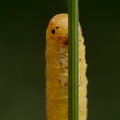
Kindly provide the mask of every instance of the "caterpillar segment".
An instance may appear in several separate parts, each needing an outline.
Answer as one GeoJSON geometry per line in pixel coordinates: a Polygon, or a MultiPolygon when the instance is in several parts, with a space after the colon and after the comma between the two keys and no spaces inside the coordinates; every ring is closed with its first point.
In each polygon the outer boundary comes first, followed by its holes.
{"type": "MultiPolygon", "coordinates": [[[[46,53],[45,51],[46,59],[46,104],[47,120],[68,120],[68,14],[64,13],[60,14],[58,14],[51,18],[46,31],[46,53]]],[[[87,118],[87,86],[88,82],[86,76],[86,72],[87,66],[85,58],[85,50],[84,39],[82,35],[81,27],[79,26],[79,51],[79,84],[78,82],[79,88],[79,105],[78,109],[79,113],[79,117],[78,115],[79,120],[86,120],[87,118]]]]}

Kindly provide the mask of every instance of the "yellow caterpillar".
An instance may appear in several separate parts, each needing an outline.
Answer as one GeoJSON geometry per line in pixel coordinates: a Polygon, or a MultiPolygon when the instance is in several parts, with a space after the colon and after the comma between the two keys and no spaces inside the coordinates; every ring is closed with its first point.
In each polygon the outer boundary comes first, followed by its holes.
{"type": "MultiPolygon", "coordinates": [[[[58,14],[53,17],[50,21],[48,27],[46,31],[46,53],[45,51],[46,59],[46,104],[47,120],[68,120],[68,14],[62,13],[64,14],[58,14]]],[[[86,120],[87,118],[87,97],[86,99],[87,91],[87,85],[86,70],[87,66],[85,58],[85,52],[84,39],[82,35],[81,27],[79,25],[79,84],[79,109],[79,120],[86,120]]]]}

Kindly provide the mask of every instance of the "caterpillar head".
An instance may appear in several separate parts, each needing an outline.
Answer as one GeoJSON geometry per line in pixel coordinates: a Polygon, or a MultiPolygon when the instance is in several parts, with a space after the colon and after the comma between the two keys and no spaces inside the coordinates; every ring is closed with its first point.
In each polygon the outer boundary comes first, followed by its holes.
{"type": "Polygon", "coordinates": [[[59,44],[68,45],[68,14],[58,14],[54,16],[50,21],[47,29],[47,33],[49,37],[53,40],[57,41],[59,44]]]}

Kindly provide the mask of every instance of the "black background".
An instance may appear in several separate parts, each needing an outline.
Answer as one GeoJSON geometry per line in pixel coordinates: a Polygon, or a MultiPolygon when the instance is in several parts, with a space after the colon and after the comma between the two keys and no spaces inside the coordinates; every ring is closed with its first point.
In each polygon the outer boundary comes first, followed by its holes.
{"type": "MultiPolygon", "coordinates": [[[[12,1],[1,0],[0,3],[0,120],[46,120],[45,115],[45,54],[44,56],[45,48],[45,32],[49,21],[51,17],[58,13],[67,12],[67,1],[63,0],[52,0],[36,1],[38,0],[30,1],[22,1],[18,0],[16,1],[10,0],[12,1]]],[[[117,0],[112,1],[106,0],[107,1],[101,0],[80,0],[79,4],[80,22],[83,30],[83,34],[85,39],[86,51],[86,57],[88,65],[87,76],[89,81],[88,90],[88,120],[120,120],[120,110],[119,112],[120,104],[120,86],[119,88],[120,80],[119,72],[120,64],[120,57],[119,53],[120,49],[119,45],[120,43],[120,2],[117,0]]]]}

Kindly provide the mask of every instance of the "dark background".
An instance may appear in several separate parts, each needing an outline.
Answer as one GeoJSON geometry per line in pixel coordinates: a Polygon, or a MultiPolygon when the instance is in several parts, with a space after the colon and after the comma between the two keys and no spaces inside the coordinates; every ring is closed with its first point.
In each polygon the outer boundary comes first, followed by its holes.
{"type": "MultiPolygon", "coordinates": [[[[45,115],[45,54],[44,56],[45,48],[45,32],[49,21],[52,16],[58,13],[67,12],[67,1],[62,0],[24,1],[19,0],[15,1],[11,0],[12,1],[1,0],[0,3],[0,120],[46,120],[45,115]]],[[[120,57],[119,53],[120,49],[120,2],[117,0],[112,1],[106,0],[96,1],[98,0],[80,0],[79,4],[80,20],[82,27],[85,40],[86,50],[86,57],[88,65],[87,76],[89,81],[88,90],[88,120],[120,120],[120,85],[119,87],[120,81],[119,71],[120,65],[120,57]]]]}

